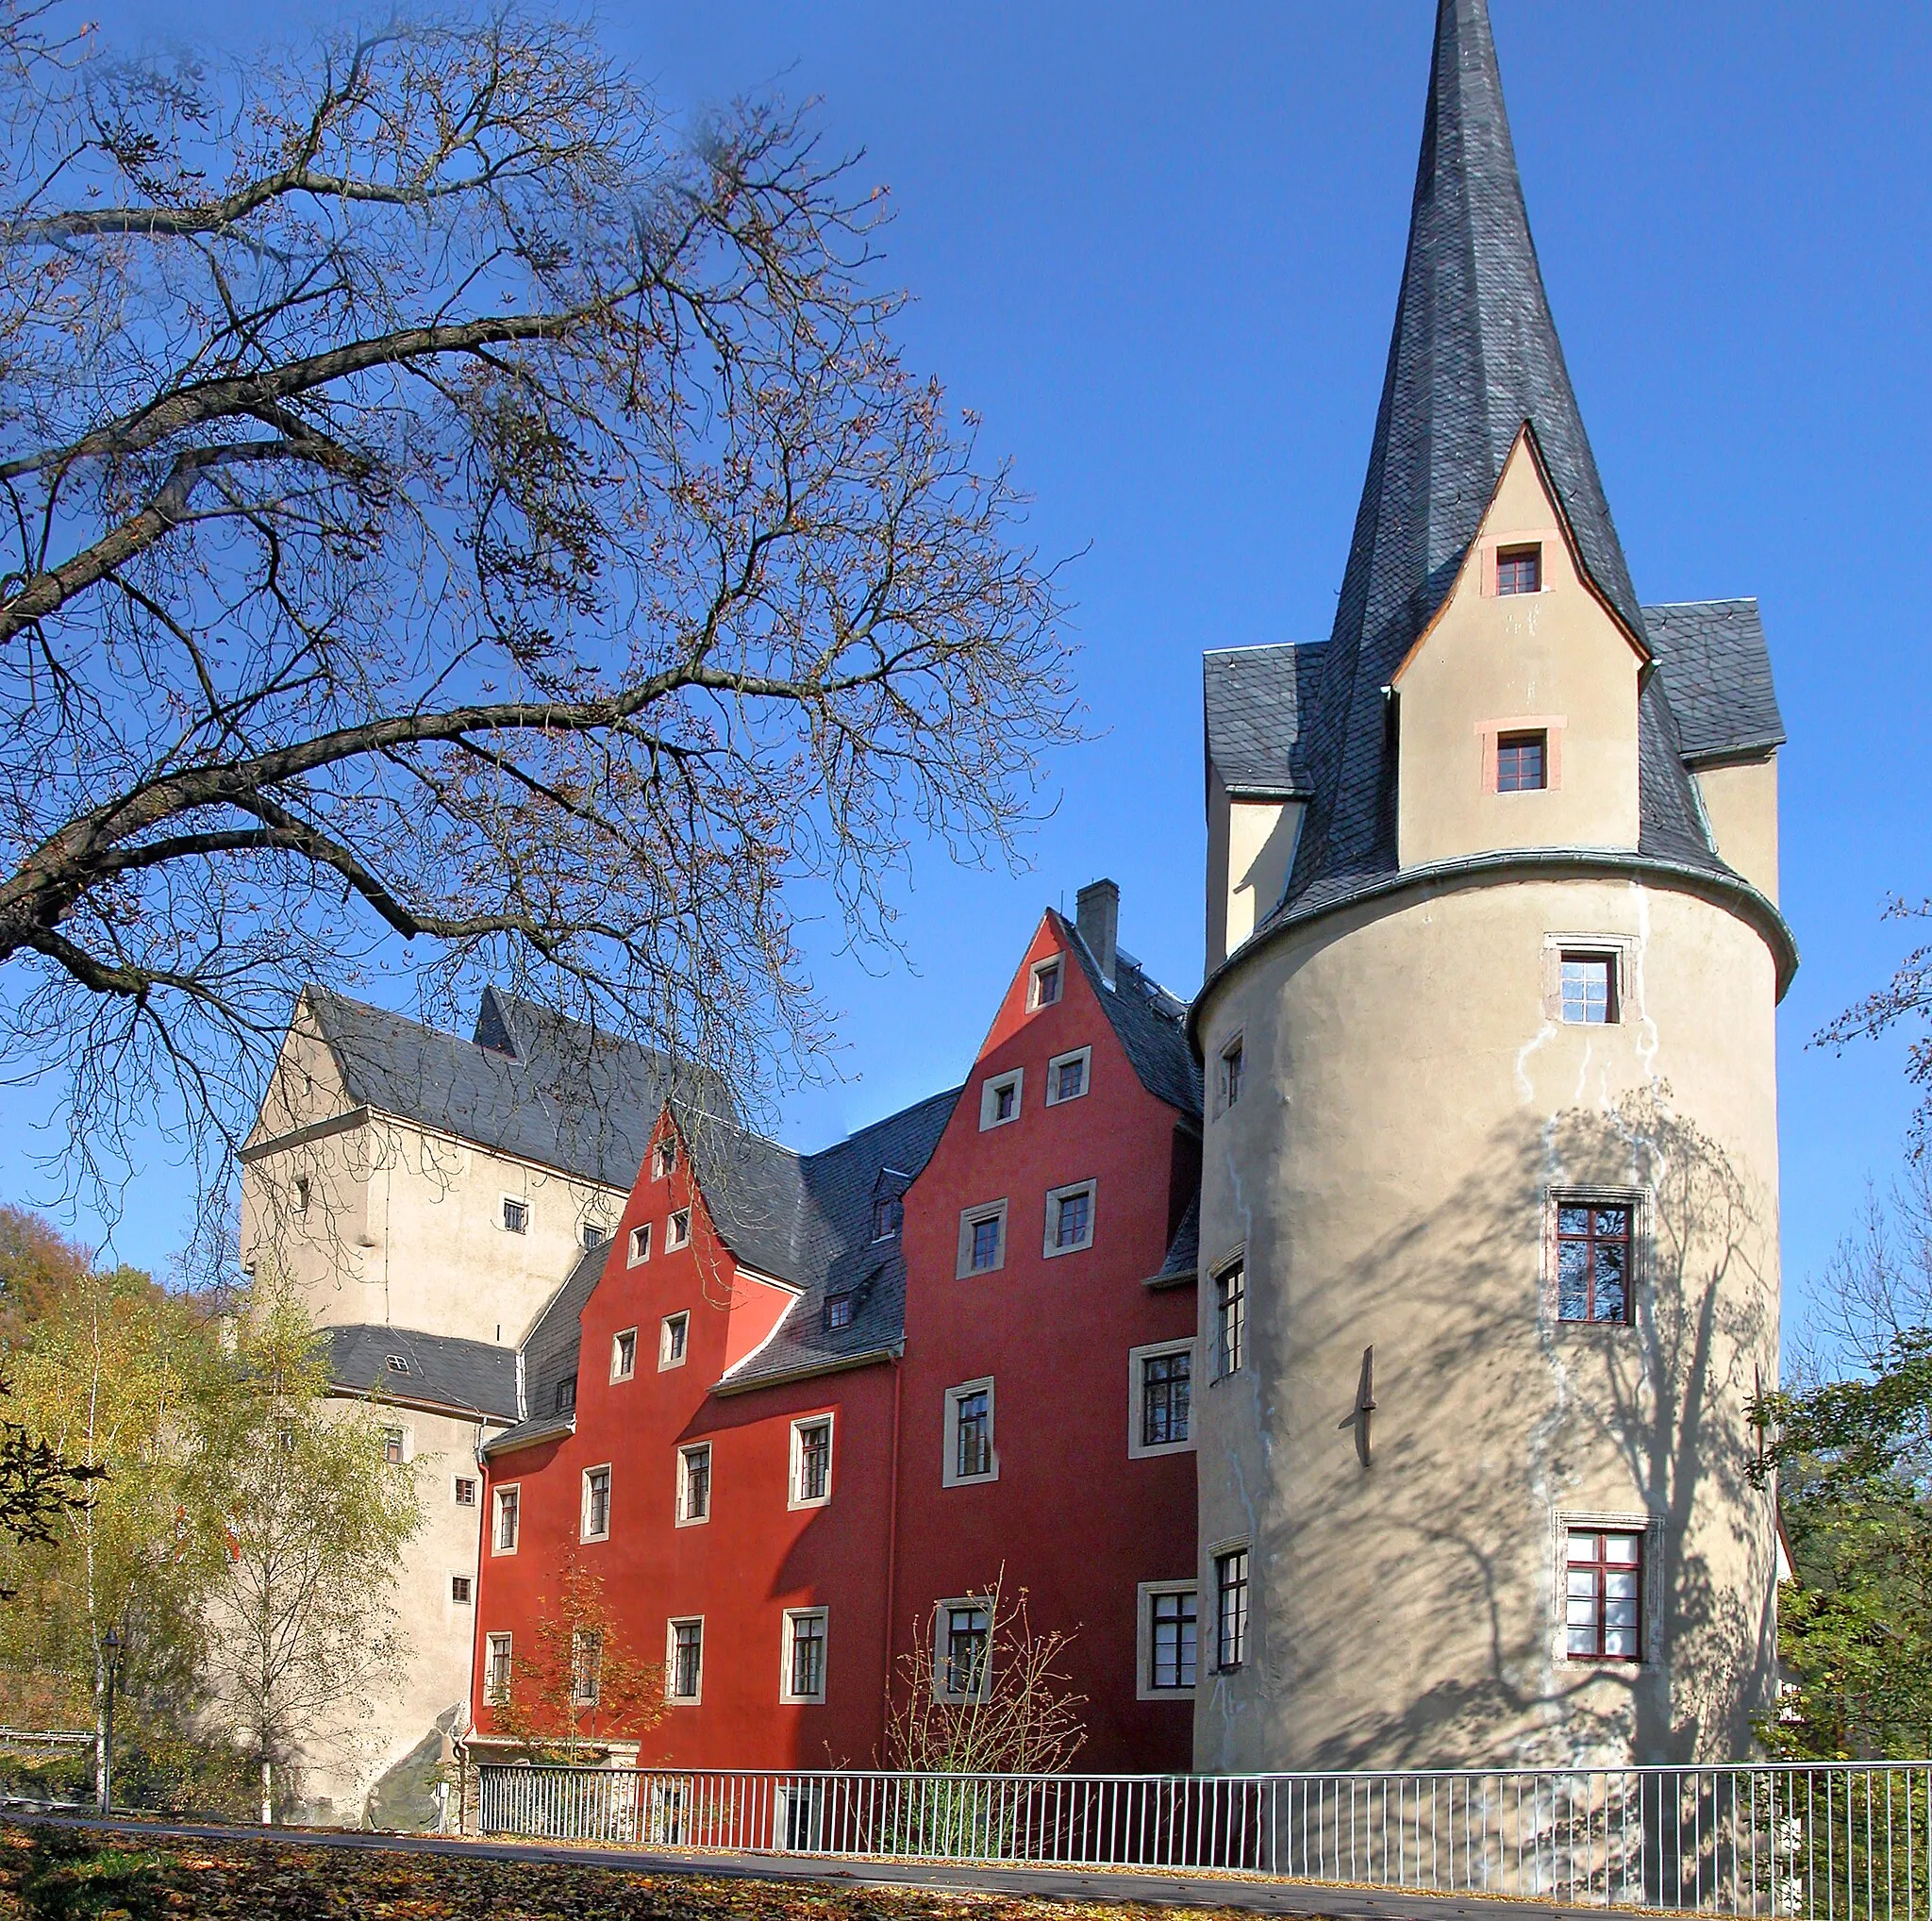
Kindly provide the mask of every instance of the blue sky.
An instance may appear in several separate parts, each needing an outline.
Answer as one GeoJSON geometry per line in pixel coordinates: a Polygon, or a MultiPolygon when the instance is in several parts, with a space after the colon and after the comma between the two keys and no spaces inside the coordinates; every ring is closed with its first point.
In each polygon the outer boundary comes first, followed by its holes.
{"type": "MultiPolygon", "coordinates": [[[[941,377],[1036,497],[1031,531],[1048,556],[1066,555],[1094,741],[1058,762],[1059,803],[1021,875],[959,873],[936,850],[919,860],[901,923],[911,962],[870,974],[824,948],[820,978],[845,1016],[844,1081],[792,1101],[788,1137],[813,1145],[963,1075],[1036,914],[1101,873],[1123,884],[1122,942],[1183,994],[1200,980],[1203,933],[1199,666],[1203,647],[1325,635],[1361,481],[1400,270],[1433,21],[1431,0],[1219,6],[703,3],[609,9],[603,30],[679,113],[746,90],[816,98],[824,134],[893,193],[888,272],[917,297],[902,327],[911,363],[941,377]]],[[[1805,1047],[1819,1024],[1891,972],[1910,931],[1878,919],[1888,892],[1932,893],[1928,509],[1932,510],[1932,12],[1920,4],[1491,0],[1525,191],[1559,330],[1641,595],[1649,601],[1757,594],[1791,741],[1783,757],[1784,903],[1805,962],[1780,1014],[1785,1266],[1792,1305],[1848,1222],[1865,1180],[1895,1168],[1910,1104],[1898,1044],[1834,1058],[1805,1047]]],[[[158,1149],[119,1238],[128,1258],[164,1263],[186,1212],[180,1184],[158,1149]]],[[[0,1194],[32,1197],[30,1093],[0,1114],[0,1194]]],[[[110,41],[136,43],[178,30],[179,6],[112,0],[92,10],[110,41]]],[[[259,10],[203,0],[195,30],[236,49],[254,41],[259,10]]],[[[276,11],[289,33],[332,10],[301,3],[276,11]]]]}

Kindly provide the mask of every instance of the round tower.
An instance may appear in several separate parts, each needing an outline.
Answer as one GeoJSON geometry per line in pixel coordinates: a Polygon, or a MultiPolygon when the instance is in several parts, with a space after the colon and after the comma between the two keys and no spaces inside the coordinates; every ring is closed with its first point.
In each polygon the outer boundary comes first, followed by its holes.
{"type": "Polygon", "coordinates": [[[1771,1699],[1777,1546],[1774,1495],[1756,1480],[1751,1399],[1776,1381],[1779,1289],[1774,1012],[1797,960],[1775,904],[1777,711],[1755,604],[1740,600],[1645,609],[1636,597],[1556,337],[1524,212],[1484,0],[1441,0],[1407,259],[1369,473],[1330,640],[1208,656],[1208,978],[1191,1017],[1208,1080],[1201,1213],[1200,1577],[1196,1765],[1213,1771],[1739,1759],[1771,1699]]]}

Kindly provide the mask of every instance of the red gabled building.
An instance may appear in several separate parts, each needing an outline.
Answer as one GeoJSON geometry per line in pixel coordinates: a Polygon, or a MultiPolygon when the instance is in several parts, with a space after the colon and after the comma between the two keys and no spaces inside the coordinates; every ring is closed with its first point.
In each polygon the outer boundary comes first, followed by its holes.
{"type": "Polygon", "coordinates": [[[645,1736],[640,1760],[685,1765],[813,1766],[884,1760],[889,1695],[918,1636],[938,1651],[977,1631],[990,1581],[1027,1589],[1033,1625],[1074,1634],[1062,1666],[1086,1702],[1083,1766],[1186,1769],[1191,1753],[1196,1497],[1189,1410],[1196,1368],[1194,1212],[1199,1181],[1200,1083],[1183,1027],[1186,1010],[1117,948],[1118,891],[1105,881],[1082,892],[1078,925],[1048,912],[1028,945],[964,1087],[931,1098],[814,1156],[799,1156],[709,1116],[666,1109],[613,1241],[585,1255],[521,1350],[521,1420],[489,1445],[472,1715],[481,1743],[506,1736],[490,1700],[504,1663],[530,1645],[571,1557],[602,1577],[606,1605],[632,1650],[664,1662],[672,1713],[645,1736]]]}

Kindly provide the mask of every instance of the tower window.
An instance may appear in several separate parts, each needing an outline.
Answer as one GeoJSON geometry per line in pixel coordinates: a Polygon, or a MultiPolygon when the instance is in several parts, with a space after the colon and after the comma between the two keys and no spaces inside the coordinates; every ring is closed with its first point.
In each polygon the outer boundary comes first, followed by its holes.
{"type": "Polygon", "coordinates": [[[1611,955],[1564,952],[1560,958],[1561,1017],[1564,1023],[1591,1025],[1615,1024],[1619,1019],[1616,958],[1611,955]]]}
{"type": "Polygon", "coordinates": [[[1529,544],[1500,550],[1497,560],[1497,593],[1499,596],[1510,596],[1541,592],[1541,544],[1529,544]]]}
{"type": "Polygon", "coordinates": [[[1217,1670],[1224,1673],[1239,1670],[1244,1663],[1248,1616],[1248,1551],[1243,1547],[1215,1557],[1217,1612],[1217,1670]]]}
{"type": "Polygon", "coordinates": [[[1643,1536],[1637,1532],[1571,1529],[1568,1533],[1566,1581],[1566,1648],[1573,1660],[1640,1660],[1643,1536]]]}
{"type": "Polygon", "coordinates": [[[1224,1051],[1221,1057],[1221,1093],[1223,1109],[1230,1109],[1239,1103],[1242,1089],[1244,1060],[1244,1045],[1242,1038],[1236,1038],[1224,1051]]]}
{"type": "Polygon", "coordinates": [[[1496,791],[1500,793],[1541,791],[1547,787],[1547,733],[1541,729],[1532,732],[1510,733],[1498,736],[1496,791]]]}
{"type": "Polygon", "coordinates": [[[1244,1358],[1245,1331],[1245,1293],[1243,1265],[1236,1264],[1216,1277],[1215,1327],[1215,1378],[1224,1378],[1241,1371],[1244,1358]]]}
{"type": "Polygon", "coordinates": [[[1629,1204],[1601,1205],[1559,1198],[1557,1202],[1557,1260],[1558,1315],[1565,1322],[1627,1323],[1631,1319],[1633,1262],[1633,1209],[1629,1204]]]}

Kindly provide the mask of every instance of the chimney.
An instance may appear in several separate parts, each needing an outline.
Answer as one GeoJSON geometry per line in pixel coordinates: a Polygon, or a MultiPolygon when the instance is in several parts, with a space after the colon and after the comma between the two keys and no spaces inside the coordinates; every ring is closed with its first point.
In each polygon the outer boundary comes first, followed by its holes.
{"type": "Polygon", "coordinates": [[[1076,927],[1108,988],[1113,988],[1115,981],[1120,891],[1118,884],[1109,879],[1100,879],[1081,889],[1076,897],[1076,927]]]}

